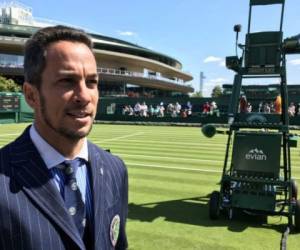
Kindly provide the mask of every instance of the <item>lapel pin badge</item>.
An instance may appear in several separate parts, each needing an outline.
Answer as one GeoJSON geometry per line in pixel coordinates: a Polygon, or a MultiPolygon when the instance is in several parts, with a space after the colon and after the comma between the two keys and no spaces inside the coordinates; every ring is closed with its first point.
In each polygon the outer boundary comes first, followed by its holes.
{"type": "Polygon", "coordinates": [[[100,168],[100,174],[103,175],[103,168],[100,168]]]}
{"type": "Polygon", "coordinates": [[[118,214],[114,216],[111,222],[110,229],[110,237],[112,246],[115,247],[118,239],[119,234],[120,222],[120,217],[118,214]]]}

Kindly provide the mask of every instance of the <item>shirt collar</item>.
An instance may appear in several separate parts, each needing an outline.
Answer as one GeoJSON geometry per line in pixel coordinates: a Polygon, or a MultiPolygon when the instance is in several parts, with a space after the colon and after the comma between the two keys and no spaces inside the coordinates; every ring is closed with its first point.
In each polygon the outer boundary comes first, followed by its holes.
{"type": "MultiPolygon", "coordinates": [[[[41,157],[45,163],[48,169],[50,169],[58,165],[62,162],[69,159],[65,157],[60,153],[44,140],[38,132],[33,124],[30,128],[30,137],[37,149],[40,154],[41,157]]],[[[88,161],[88,149],[87,140],[85,137],[83,145],[79,153],[75,157],[81,158],[87,161],[88,161]]]]}

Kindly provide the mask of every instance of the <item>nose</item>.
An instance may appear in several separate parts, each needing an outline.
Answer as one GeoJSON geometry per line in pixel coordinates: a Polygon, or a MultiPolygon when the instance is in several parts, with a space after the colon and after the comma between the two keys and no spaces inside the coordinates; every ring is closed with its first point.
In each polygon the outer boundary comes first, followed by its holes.
{"type": "Polygon", "coordinates": [[[84,105],[88,104],[91,100],[92,92],[91,92],[92,90],[87,87],[85,80],[81,80],[78,84],[74,91],[74,99],[76,103],[80,103],[84,105]]]}

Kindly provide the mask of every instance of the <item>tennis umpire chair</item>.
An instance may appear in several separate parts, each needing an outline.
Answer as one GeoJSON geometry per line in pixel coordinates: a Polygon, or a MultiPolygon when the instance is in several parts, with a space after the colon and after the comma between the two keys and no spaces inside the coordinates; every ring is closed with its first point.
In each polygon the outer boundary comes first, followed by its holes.
{"type": "MultiPolygon", "coordinates": [[[[211,195],[209,203],[209,214],[211,219],[218,219],[221,210],[227,211],[230,219],[233,215],[235,210],[241,210],[251,214],[264,215],[282,215],[287,217],[290,226],[294,224],[296,229],[300,231],[300,202],[297,198],[297,186],[295,181],[291,179],[291,161],[290,148],[298,145],[289,131],[289,119],[287,111],[288,98],[287,94],[285,53],[283,49],[283,35],[282,28],[285,0],[250,0],[249,8],[248,29],[245,40],[245,45],[238,44],[238,34],[241,25],[235,25],[236,37],[236,47],[242,49],[242,55],[239,59],[236,51],[236,56],[226,57],[226,66],[235,72],[231,98],[228,111],[228,119],[229,129],[224,163],[220,191],[214,191],[211,195]],[[280,92],[282,100],[282,112],[275,120],[262,113],[250,113],[242,114],[238,112],[238,108],[242,82],[246,78],[280,78],[280,92]],[[250,32],[252,8],[256,6],[272,5],[275,4],[281,5],[280,30],[274,31],[250,32]]],[[[202,128],[203,133],[210,137],[217,131],[208,126],[202,128]]]]}

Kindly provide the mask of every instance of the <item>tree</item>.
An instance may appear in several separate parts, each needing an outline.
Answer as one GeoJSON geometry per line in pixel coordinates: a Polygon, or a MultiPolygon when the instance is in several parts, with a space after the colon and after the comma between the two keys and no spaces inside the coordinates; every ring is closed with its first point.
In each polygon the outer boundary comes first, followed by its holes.
{"type": "Polygon", "coordinates": [[[218,97],[222,96],[223,92],[221,86],[218,85],[214,87],[212,91],[211,97],[215,98],[218,97]]]}
{"type": "Polygon", "coordinates": [[[0,92],[20,92],[21,90],[21,85],[20,87],[17,83],[16,84],[14,80],[5,78],[6,77],[0,76],[0,92]]]}
{"type": "Polygon", "coordinates": [[[202,98],[203,96],[201,92],[202,91],[197,91],[191,94],[192,99],[193,98],[196,97],[200,98],[198,97],[202,98]]]}

